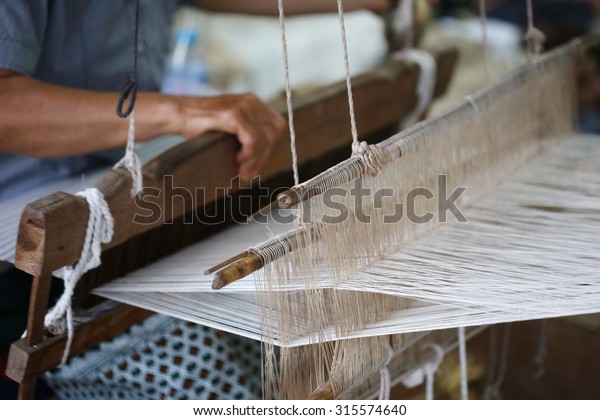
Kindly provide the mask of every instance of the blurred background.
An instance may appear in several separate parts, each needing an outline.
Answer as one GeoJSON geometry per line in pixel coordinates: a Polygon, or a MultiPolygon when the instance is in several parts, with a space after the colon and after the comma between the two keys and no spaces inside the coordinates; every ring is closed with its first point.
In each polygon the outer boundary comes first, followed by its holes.
{"type": "MultiPolygon", "coordinates": [[[[489,78],[500,77],[526,61],[523,39],[527,26],[526,0],[486,0],[488,69],[486,71],[478,0],[414,0],[413,13],[415,25],[411,32],[405,0],[390,0],[390,10],[384,17],[365,11],[347,13],[346,22],[351,69],[353,76],[378,68],[388,59],[391,50],[404,48],[410,32],[415,47],[424,49],[457,48],[460,53],[459,64],[448,94],[434,104],[431,113],[436,113],[487,83],[489,78]]],[[[200,95],[252,92],[268,102],[282,96],[284,85],[279,18],[211,13],[184,6],[179,10],[174,28],[171,53],[163,88],[164,92],[200,95]]],[[[316,89],[344,78],[343,55],[337,14],[288,17],[286,23],[291,83],[296,92],[316,89]]],[[[597,31],[600,27],[600,0],[533,0],[535,26],[545,33],[546,38],[545,49],[551,49],[574,38],[597,31]]],[[[600,133],[600,54],[596,52],[587,57],[580,78],[580,127],[583,132],[600,133]]]]}

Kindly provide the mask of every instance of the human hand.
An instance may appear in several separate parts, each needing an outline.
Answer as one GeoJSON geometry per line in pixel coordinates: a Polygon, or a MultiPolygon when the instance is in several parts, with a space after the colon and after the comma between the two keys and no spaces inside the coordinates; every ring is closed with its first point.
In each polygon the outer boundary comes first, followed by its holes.
{"type": "Polygon", "coordinates": [[[172,97],[177,101],[178,107],[180,133],[187,139],[209,131],[219,131],[236,135],[241,143],[241,149],[235,158],[239,164],[239,175],[244,180],[248,180],[258,175],[260,169],[266,161],[274,145],[280,138],[286,126],[286,122],[281,116],[266,105],[255,96],[250,94],[242,95],[227,95],[212,97],[192,97],[182,96],[172,97]]]}

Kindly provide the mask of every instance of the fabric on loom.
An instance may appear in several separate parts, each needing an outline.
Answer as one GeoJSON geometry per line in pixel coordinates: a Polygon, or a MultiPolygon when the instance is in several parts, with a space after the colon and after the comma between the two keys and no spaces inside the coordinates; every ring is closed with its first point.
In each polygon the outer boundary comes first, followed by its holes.
{"type": "Polygon", "coordinates": [[[114,339],[103,343],[99,347],[69,361],[67,365],[45,375],[45,380],[60,399],[217,399],[258,399],[261,394],[261,350],[260,343],[173,318],[159,315],[150,318],[114,339]]]}

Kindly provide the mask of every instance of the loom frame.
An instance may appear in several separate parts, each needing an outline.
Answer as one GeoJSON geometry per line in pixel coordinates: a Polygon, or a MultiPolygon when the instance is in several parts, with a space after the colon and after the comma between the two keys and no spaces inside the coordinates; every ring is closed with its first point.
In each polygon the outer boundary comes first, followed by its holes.
{"type": "MultiPolygon", "coordinates": [[[[34,396],[37,378],[44,373],[59,366],[66,342],[66,334],[49,338],[44,327],[44,317],[48,308],[52,273],[59,268],[77,263],[83,244],[89,212],[86,201],[80,197],[62,192],[57,192],[27,205],[22,214],[17,244],[15,266],[33,277],[28,316],[26,337],[13,343],[10,350],[6,374],[19,384],[19,399],[30,399],[34,396]]],[[[143,169],[145,187],[157,188],[164,195],[162,180],[165,175],[172,175],[176,186],[191,189],[203,187],[207,193],[204,203],[211,203],[220,197],[218,192],[227,190],[237,171],[237,164],[234,158],[238,143],[232,135],[207,134],[178,145],[148,163],[143,169]]],[[[391,59],[378,70],[352,78],[359,134],[362,140],[378,141],[397,131],[398,123],[412,111],[417,101],[416,90],[420,69],[414,64],[399,62],[391,59]]],[[[351,138],[347,108],[346,85],[343,81],[306,95],[296,96],[294,111],[298,141],[297,149],[300,162],[306,165],[314,164],[323,155],[348,146],[351,138]]],[[[115,233],[111,242],[103,247],[103,259],[107,252],[136,239],[161,226],[160,221],[143,225],[132,222],[137,207],[130,197],[131,179],[125,169],[115,169],[106,173],[95,186],[103,192],[115,220],[115,233]]],[[[75,356],[124,331],[154,313],[126,305],[119,306],[75,328],[70,356],[75,356]]],[[[438,98],[446,92],[458,58],[457,49],[448,49],[432,52],[438,64],[433,99],[438,98]]],[[[283,136],[263,170],[263,178],[270,179],[281,177],[290,167],[289,138],[283,136]]],[[[154,203],[174,221],[199,207],[186,207],[186,203],[165,199],[154,203]]],[[[153,261],[140,260],[126,266],[125,273],[144,266],[153,261]]],[[[124,274],[122,270],[113,270],[113,276],[124,274]]],[[[284,114],[282,104],[272,104],[284,114]]],[[[83,295],[89,291],[79,290],[83,295]]]]}

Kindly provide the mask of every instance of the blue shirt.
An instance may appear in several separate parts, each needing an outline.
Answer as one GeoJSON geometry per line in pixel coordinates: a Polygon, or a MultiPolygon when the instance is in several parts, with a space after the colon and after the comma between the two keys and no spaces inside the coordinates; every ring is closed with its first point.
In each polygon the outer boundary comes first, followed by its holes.
{"type": "MultiPolygon", "coordinates": [[[[117,91],[132,70],[134,29],[135,0],[1,0],[0,5],[0,68],[8,69],[45,82],[69,87],[102,91],[117,91]]],[[[114,162],[124,154],[120,149],[86,156],[60,159],[37,159],[0,153],[0,202],[25,190],[67,176],[114,162]]],[[[171,25],[176,8],[180,0],[141,0],[138,53],[138,81],[140,90],[158,91],[162,80],[164,65],[171,41],[171,25]]]]}

